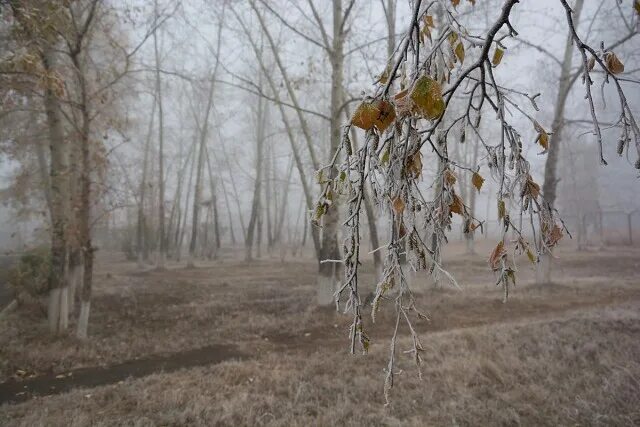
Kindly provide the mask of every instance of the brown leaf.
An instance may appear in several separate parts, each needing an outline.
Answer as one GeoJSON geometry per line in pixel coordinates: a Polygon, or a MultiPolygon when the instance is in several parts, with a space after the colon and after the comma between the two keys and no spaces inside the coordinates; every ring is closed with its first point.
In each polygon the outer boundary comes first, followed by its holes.
{"type": "Polygon", "coordinates": [[[551,230],[546,233],[545,239],[547,246],[552,247],[554,247],[561,240],[563,236],[562,230],[557,224],[553,224],[555,225],[551,228],[551,230]]]}
{"type": "Polygon", "coordinates": [[[489,264],[491,268],[495,271],[500,269],[500,265],[502,258],[507,256],[507,252],[503,241],[500,241],[494,249],[491,254],[489,260],[489,264]]]}
{"type": "Polygon", "coordinates": [[[456,7],[459,5],[460,1],[461,0],[451,0],[451,2],[455,8],[456,7]]]}
{"type": "Polygon", "coordinates": [[[421,174],[423,165],[421,160],[422,156],[420,151],[418,151],[412,155],[407,157],[406,163],[405,167],[407,172],[414,178],[418,178],[421,174]]]}
{"type": "Polygon", "coordinates": [[[479,173],[475,172],[474,173],[472,176],[472,183],[479,192],[485,180],[484,179],[479,173]]]}
{"type": "Polygon", "coordinates": [[[588,71],[592,71],[595,66],[596,61],[595,58],[596,57],[591,56],[589,60],[588,59],[588,64],[587,69],[588,71]]]}
{"type": "Polygon", "coordinates": [[[619,74],[624,72],[624,65],[613,52],[607,52],[604,56],[605,62],[608,69],[612,74],[619,74]]]}
{"type": "Polygon", "coordinates": [[[637,14],[640,16],[640,0],[635,0],[634,3],[634,8],[637,14]]]}
{"type": "Polygon", "coordinates": [[[376,120],[374,124],[377,129],[382,133],[393,123],[396,117],[395,109],[391,103],[385,100],[379,100],[374,102],[374,106],[379,112],[376,120]]]}
{"type": "Polygon", "coordinates": [[[538,137],[536,141],[537,142],[543,147],[545,151],[548,150],[549,144],[549,136],[545,129],[536,121],[534,123],[534,128],[538,133],[538,137]]]}
{"type": "Polygon", "coordinates": [[[351,124],[355,126],[365,130],[369,130],[373,128],[380,114],[379,110],[373,103],[364,101],[360,104],[355,111],[353,115],[351,120],[351,124]]]}
{"type": "Polygon", "coordinates": [[[456,184],[457,178],[453,171],[449,170],[451,169],[446,169],[444,172],[444,178],[445,182],[448,186],[452,186],[456,184]]]}
{"type": "Polygon", "coordinates": [[[404,211],[405,207],[405,203],[400,196],[397,196],[393,201],[392,205],[394,210],[397,215],[402,215],[404,211]]]}
{"type": "Polygon", "coordinates": [[[455,194],[453,196],[453,200],[449,207],[451,213],[455,213],[462,216],[463,215],[464,205],[461,198],[455,194]]]}
{"type": "Polygon", "coordinates": [[[540,195],[540,186],[536,183],[535,182],[529,174],[525,183],[525,187],[523,193],[535,199],[536,198],[540,195]]]}

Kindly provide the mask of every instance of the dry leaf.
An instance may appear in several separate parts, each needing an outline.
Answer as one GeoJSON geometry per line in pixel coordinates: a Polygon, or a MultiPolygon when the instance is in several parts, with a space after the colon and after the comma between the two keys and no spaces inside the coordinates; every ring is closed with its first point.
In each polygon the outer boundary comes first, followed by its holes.
{"type": "Polygon", "coordinates": [[[460,1],[461,0],[451,0],[451,2],[455,8],[456,7],[459,5],[460,1]]]}
{"type": "Polygon", "coordinates": [[[536,140],[537,144],[538,143],[542,146],[545,151],[548,150],[549,144],[549,136],[545,129],[536,121],[534,123],[534,128],[538,133],[538,137],[536,140]]]}
{"type": "Polygon", "coordinates": [[[489,264],[491,268],[495,271],[500,269],[500,265],[502,258],[507,256],[507,252],[503,241],[500,241],[494,249],[491,254],[489,260],[489,264]]]}
{"type": "Polygon", "coordinates": [[[592,71],[595,66],[596,60],[594,59],[596,58],[592,56],[588,61],[587,71],[592,71]]]}
{"type": "Polygon", "coordinates": [[[405,203],[404,202],[400,196],[397,196],[393,201],[392,205],[394,210],[397,215],[402,215],[404,211],[405,207],[405,203]]]}
{"type": "Polygon", "coordinates": [[[485,180],[484,179],[479,173],[475,172],[474,173],[472,176],[472,183],[479,192],[485,180]]]}
{"type": "Polygon", "coordinates": [[[530,175],[529,175],[526,180],[523,195],[527,195],[535,199],[536,198],[540,195],[540,186],[536,183],[535,183],[530,175]]]}
{"type": "Polygon", "coordinates": [[[422,115],[429,120],[434,120],[440,117],[445,112],[445,103],[442,94],[442,90],[440,84],[429,76],[421,76],[415,83],[410,95],[411,99],[419,109],[422,115]]]}
{"type": "Polygon", "coordinates": [[[362,129],[367,130],[372,129],[378,119],[380,112],[376,106],[370,102],[365,101],[360,104],[355,111],[353,115],[351,120],[351,124],[362,129]]]}
{"type": "Polygon", "coordinates": [[[504,55],[504,50],[498,46],[495,50],[494,53],[492,60],[492,63],[494,67],[498,66],[501,62],[504,55]]]}
{"type": "Polygon", "coordinates": [[[402,116],[407,115],[412,113],[414,108],[414,104],[409,94],[408,88],[402,91],[397,93],[394,97],[394,103],[396,107],[396,111],[397,115],[402,116]]]}
{"type": "Polygon", "coordinates": [[[465,57],[465,51],[462,42],[459,42],[456,46],[454,50],[455,54],[457,58],[460,61],[461,65],[464,61],[465,57]]]}
{"type": "Polygon", "coordinates": [[[604,56],[605,62],[608,69],[612,74],[619,74],[624,72],[624,65],[613,52],[607,52],[604,56]]]}
{"type": "Polygon", "coordinates": [[[421,174],[423,165],[421,160],[422,156],[420,151],[418,151],[412,155],[407,157],[406,163],[405,167],[407,172],[414,178],[418,178],[421,174]]]}
{"type": "Polygon", "coordinates": [[[498,216],[501,221],[506,215],[506,206],[504,200],[499,200],[498,203],[498,216]]]}
{"type": "Polygon", "coordinates": [[[635,0],[634,3],[634,8],[637,14],[640,15],[640,0],[635,0]]]}
{"type": "Polygon", "coordinates": [[[374,107],[379,111],[378,116],[374,124],[377,129],[382,133],[393,123],[396,117],[395,109],[391,103],[385,100],[379,100],[374,103],[374,107]]]}
{"type": "Polygon", "coordinates": [[[377,83],[380,83],[384,85],[387,84],[389,77],[390,73],[390,69],[388,65],[383,72],[379,77],[377,81],[377,83]]]}
{"type": "Polygon", "coordinates": [[[530,249],[527,249],[526,252],[526,254],[531,263],[535,264],[537,260],[536,257],[530,249]]]}
{"type": "Polygon", "coordinates": [[[455,194],[453,196],[453,200],[449,207],[451,213],[455,213],[462,216],[463,215],[464,205],[461,198],[455,194]]]}
{"type": "Polygon", "coordinates": [[[444,170],[444,176],[445,182],[447,185],[452,186],[456,183],[457,179],[456,175],[449,169],[444,170]]]}
{"type": "Polygon", "coordinates": [[[562,229],[556,224],[554,224],[554,225],[550,231],[546,233],[545,240],[546,244],[550,247],[554,247],[561,240],[563,236],[562,229]]]}

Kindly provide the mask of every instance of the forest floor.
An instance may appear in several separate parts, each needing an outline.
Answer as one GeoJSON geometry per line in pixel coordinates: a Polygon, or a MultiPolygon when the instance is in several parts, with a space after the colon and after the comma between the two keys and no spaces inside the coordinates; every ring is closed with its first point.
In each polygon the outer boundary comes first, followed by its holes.
{"type": "MultiPolygon", "coordinates": [[[[134,263],[120,261],[115,254],[102,254],[98,262],[89,333],[91,337],[86,343],[69,336],[48,337],[41,310],[29,307],[10,313],[0,324],[0,425],[491,425],[640,425],[640,248],[621,247],[579,252],[560,247],[554,267],[554,285],[532,285],[533,269],[525,258],[519,260],[518,284],[505,305],[486,262],[491,247],[479,241],[477,256],[464,255],[462,246],[451,244],[445,263],[464,289],[434,288],[423,274],[413,279],[418,305],[431,319],[414,322],[424,347],[421,381],[411,355],[402,352],[410,347],[409,334],[404,330],[398,342],[398,370],[389,406],[384,405],[383,382],[395,317],[390,303],[384,304],[374,325],[367,314],[364,323],[373,343],[367,356],[348,355],[348,328],[351,317],[314,306],[315,263],[301,256],[294,260],[262,259],[249,264],[229,258],[200,264],[194,269],[171,264],[166,271],[139,271],[134,263]]],[[[365,265],[362,283],[374,287],[371,265],[365,265]]]]}

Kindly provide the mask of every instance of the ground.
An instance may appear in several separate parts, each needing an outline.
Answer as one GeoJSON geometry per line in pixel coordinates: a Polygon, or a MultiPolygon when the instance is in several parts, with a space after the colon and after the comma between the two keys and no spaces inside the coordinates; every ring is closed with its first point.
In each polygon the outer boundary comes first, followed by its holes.
{"type": "MultiPolygon", "coordinates": [[[[294,260],[264,259],[249,264],[229,258],[202,263],[192,270],[172,264],[167,271],[141,271],[133,264],[122,261],[117,253],[99,256],[88,343],[69,337],[48,337],[42,313],[32,308],[15,311],[0,322],[0,425],[496,425],[640,425],[640,248],[619,247],[577,252],[568,247],[558,250],[553,285],[532,285],[533,271],[525,257],[518,262],[518,285],[505,305],[486,260],[491,250],[489,242],[478,242],[478,255],[464,255],[462,246],[453,245],[448,251],[445,265],[461,283],[462,291],[448,287],[436,289],[421,275],[413,279],[419,307],[429,314],[430,321],[414,320],[424,348],[421,380],[410,355],[402,352],[411,346],[405,330],[399,340],[398,369],[389,406],[384,406],[383,383],[394,319],[392,304],[385,304],[375,324],[365,318],[373,342],[368,356],[349,356],[347,333],[350,317],[314,307],[315,264],[310,258],[298,257],[294,260]]],[[[364,282],[373,285],[372,266],[365,265],[364,282]]]]}

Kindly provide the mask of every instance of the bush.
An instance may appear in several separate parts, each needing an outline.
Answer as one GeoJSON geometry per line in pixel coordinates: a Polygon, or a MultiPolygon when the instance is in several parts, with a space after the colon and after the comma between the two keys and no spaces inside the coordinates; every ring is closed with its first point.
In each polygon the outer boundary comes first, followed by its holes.
{"type": "Polygon", "coordinates": [[[49,292],[48,277],[51,265],[51,258],[49,248],[38,247],[23,254],[19,259],[17,265],[9,271],[8,284],[13,291],[16,298],[21,305],[27,303],[38,302],[49,292]]]}

